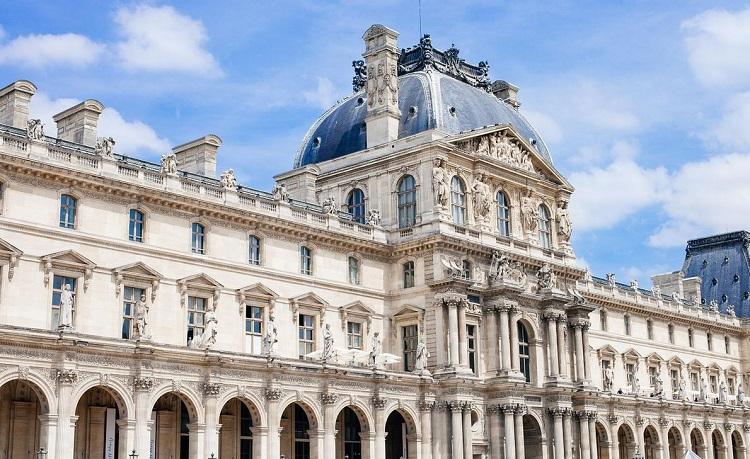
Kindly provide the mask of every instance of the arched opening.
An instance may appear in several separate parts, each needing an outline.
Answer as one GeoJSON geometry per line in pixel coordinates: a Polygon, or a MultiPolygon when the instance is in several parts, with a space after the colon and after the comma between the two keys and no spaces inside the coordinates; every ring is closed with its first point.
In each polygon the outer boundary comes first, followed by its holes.
{"type": "Polygon", "coordinates": [[[315,443],[311,439],[310,432],[316,429],[314,414],[305,404],[295,402],[287,406],[282,415],[281,420],[281,426],[280,451],[283,456],[287,458],[302,459],[309,459],[316,456],[317,449],[315,443]]]}
{"type": "Polygon", "coordinates": [[[396,410],[391,412],[386,421],[385,429],[386,435],[386,443],[385,448],[386,452],[385,459],[414,459],[417,457],[416,440],[416,433],[414,423],[410,416],[401,410],[396,410]]]}
{"type": "Polygon", "coordinates": [[[541,203],[538,208],[538,235],[540,247],[547,249],[551,248],[552,243],[551,234],[551,221],[549,209],[541,203]]]}
{"type": "Polygon", "coordinates": [[[196,412],[194,407],[177,393],[170,392],[161,396],[155,403],[152,409],[151,420],[155,421],[151,431],[151,443],[154,447],[153,456],[158,459],[189,459],[191,450],[196,445],[191,445],[191,424],[196,421],[196,412]]]}
{"type": "Polygon", "coordinates": [[[530,339],[528,329],[520,319],[517,323],[519,367],[520,371],[524,377],[526,382],[531,382],[532,371],[531,366],[530,339]]]}
{"type": "Polygon", "coordinates": [[[737,430],[734,430],[730,436],[731,442],[731,446],[733,453],[732,457],[737,458],[735,459],[746,457],[744,456],[745,448],[742,436],[737,430]]]}
{"type": "Polygon", "coordinates": [[[121,430],[118,421],[127,417],[125,406],[117,394],[104,387],[98,386],[87,390],[77,402],[75,413],[77,419],[75,423],[74,444],[74,457],[84,459],[96,459],[109,456],[107,452],[111,451],[115,458],[123,459],[122,454],[118,454],[122,442],[126,441],[126,436],[121,430]]]}
{"type": "Polygon", "coordinates": [[[681,459],[684,455],[684,446],[681,435],[679,431],[676,427],[671,427],[668,432],[668,455],[669,459],[681,459]]]}
{"type": "Polygon", "coordinates": [[[657,432],[653,426],[647,426],[643,434],[644,455],[645,459],[660,459],[660,455],[659,444],[660,444],[659,437],[657,432]]]}
{"type": "Polygon", "coordinates": [[[466,188],[462,179],[456,175],[451,179],[451,205],[453,222],[458,225],[464,225],[466,222],[466,188]]]}
{"type": "Polygon", "coordinates": [[[26,381],[14,380],[0,386],[0,451],[4,452],[6,457],[10,459],[19,458],[36,458],[36,452],[42,447],[47,447],[42,443],[40,434],[42,429],[39,416],[48,413],[48,403],[35,385],[26,381]]]}
{"type": "Polygon", "coordinates": [[[260,419],[257,408],[251,403],[245,400],[236,397],[227,401],[221,409],[219,421],[221,428],[219,436],[219,457],[241,459],[251,459],[260,457],[260,450],[261,446],[257,440],[254,441],[254,434],[260,423],[260,419]]]}
{"type": "Polygon", "coordinates": [[[610,443],[608,439],[608,434],[603,424],[597,421],[595,424],[596,441],[597,457],[600,459],[609,459],[609,449],[610,443]]]}
{"type": "Polygon", "coordinates": [[[524,451],[526,459],[543,458],[543,448],[544,448],[541,428],[538,422],[532,415],[527,414],[523,416],[524,451]]]}
{"type": "Polygon", "coordinates": [[[726,459],[726,445],[722,433],[717,429],[712,432],[713,459],[726,459]]]}
{"type": "Polygon", "coordinates": [[[701,457],[705,459],[704,451],[706,450],[704,441],[701,432],[695,427],[690,434],[690,448],[693,453],[697,454],[701,457]]]}
{"type": "Polygon", "coordinates": [[[365,197],[363,192],[360,188],[355,188],[347,195],[347,211],[352,217],[353,221],[363,224],[365,223],[365,197]]]}
{"type": "Polygon", "coordinates": [[[336,429],[337,433],[336,442],[336,459],[361,459],[365,448],[361,441],[361,435],[363,427],[358,414],[351,407],[344,407],[339,413],[336,420],[336,429]]]}
{"type": "Polygon", "coordinates": [[[400,229],[408,228],[416,224],[416,182],[413,176],[409,175],[404,175],[399,181],[397,186],[398,206],[398,225],[400,229]]]}
{"type": "Polygon", "coordinates": [[[636,449],[636,443],[633,431],[628,424],[622,424],[617,431],[619,458],[628,458],[632,457],[636,449]]]}

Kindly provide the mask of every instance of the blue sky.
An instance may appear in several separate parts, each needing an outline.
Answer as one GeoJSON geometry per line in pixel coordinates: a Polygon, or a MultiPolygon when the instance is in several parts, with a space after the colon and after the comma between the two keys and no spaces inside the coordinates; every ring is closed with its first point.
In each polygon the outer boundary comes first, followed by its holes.
{"type": "MultiPolygon", "coordinates": [[[[680,268],[687,239],[729,230],[750,229],[750,27],[750,5],[742,2],[692,1],[540,1],[422,0],[422,29],[441,50],[455,43],[467,61],[489,60],[491,78],[508,80],[520,86],[521,110],[531,119],[550,147],[556,165],[577,188],[572,204],[576,254],[597,274],[615,272],[619,281],[637,280],[648,287],[648,275],[680,268]]],[[[61,1],[17,1],[0,15],[0,84],[28,78],[40,88],[32,103],[32,114],[45,120],[48,134],[55,131],[50,116],[80,100],[94,97],[108,106],[100,123],[100,134],[115,137],[117,152],[155,160],[172,146],[211,132],[225,140],[219,154],[219,169],[234,168],[243,184],[270,190],[273,175],[290,168],[297,148],[307,128],[324,109],[351,91],[351,61],[362,53],[361,33],[372,23],[382,23],[400,32],[400,46],[416,45],[419,35],[417,1],[319,1],[143,2],[61,1]]]]}

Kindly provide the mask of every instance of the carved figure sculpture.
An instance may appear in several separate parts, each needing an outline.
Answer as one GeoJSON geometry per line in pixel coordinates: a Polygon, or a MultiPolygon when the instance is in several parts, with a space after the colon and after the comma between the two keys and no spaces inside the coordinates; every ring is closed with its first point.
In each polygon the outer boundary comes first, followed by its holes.
{"type": "Polygon", "coordinates": [[[276,183],[272,189],[273,198],[278,201],[289,201],[289,194],[286,189],[285,183],[276,183]]]}
{"type": "Polygon", "coordinates": [[[335,198],[331,197],[329,197],[323,201],[322,208],[323,206],[323,213],[331,215],[336,213],[338,209],[337,208],[335,198]]]}
{"type": "Polygon", "coordinates": [[[161,155],[161,174],[172,175],[177,174],[177,162],[176,155],[173,154],[161,155]]]}
{"type": "Polygon", "coordinates": [[[381,215],[379,210],[370,209],[367,213],[365,221],[367,225],[374,226],[380,226],[381,220],[381,215]]]}
{"type": "Polygon", "coordinates": [[[737,391],[737,404],[744,406],[744,402],[745,392],[744,385],[741,383],[739,383],[737,391]]]}
{"type": "Polygon", "coordinates": [[[658,370],[654,377],[654,389],[653,396],[658,397],[662,395],[663,393],[663,381],[661,377],[661,374],[658,370]]]}
{"type": "Polygon", "coordinates": [[[616,283],[616,278],[614,273],[607,273],[606,276],[607,281],[610,287],[615,287],[616,283]]]}
{"type": "Polygon", "coordinates": [[[463,273],[463,269],[462,262],[458,258],[441,255],[441,263],[444,265],[446,273],[451,277],[462,277],[463,273]]]}
{"type": "Polygon", "coordinates": [[[474,177],[474,181],[472,185],[473,199],[474,212],[477,221],[481,223],[489,223],[489,215],[492,203],[490,195],[490,186],[486,183],[484,174],[479,173],[474,177]]]}
{"type": "Polygon", "coordinates": [[[565,201],[561,201],[557,210],[558,234],[562,242],[569,242],[571,238],[572,234],[572,224],[567,206],[569,204],[565,201]]]}
{"type": "Polygon", "coordinates": [[[228,169],[222,173],[220,177],[220,181],[222,188],[229,190],[237,190],[237,181],[233,169],[228,169]]]}
{"type": "Polygon", "coordinates": [[[205,314],[205,319],[206,323],[204,333],[201,338],[200,347],[206,349],[211,349],[216,342],[216,338],[218,331],[218,321],[216,317],[215,310],[215,306],[210,306],[205,314]]]}
{"type": "Polygon", "coordinates": [[[700,382],[699,399],[700,402],[705,402],[707,399],[707,384],[705,378],[701,376],[700,382]]]}
{"type": "Polygon", "coordinates": [[[436,206],[443,210],[447,210],[449,205],[450,189],[448,181],[448,174],[444,167],[444,160],[440,158],[434,159],[434,164],[432,172],[433,190],[435,197],[436,206]]]}
{"type": "Polygon", "coordinates": [[[114,139],[111,137],[102,137],[97,140],[95,147],[95,154],[102,156],[111,157],[113,154],[113,150],[115,143],[114,139]]]}
{"type": "Polygon", "coordinates": [[[614,380],[614,373],[611,367],[606,367],[603,372],[604,381],[603,382],[604,390],[610,392],[612,391],[614,380]]]}
{"type": "Polygon", "coordinates": [[[421,336],[417,346],[416,353],[414,369],[414,373],[421,375],[428,374],[430,373],[426,368],[427,363],[427,359],[430,355],[424,342],[424,340],[421,336]]]}
{"type": "Polygon", "coordinates": [[[59,330],[69,330],[73,328],[72,319],[73,309],[75,294],[71,289],[70,284],[64,284],[60,297],[60,309],[59,330]]]}
{"type": "Polygon", "coordinates": [[[334,339],[332,333],[330,329],[330,324],[326,324],[326,325],[323,331],[323,348],[322,359],[324,363],[330,360],[334,357],[334,339]]]}
{"type": "Polygon", "coordinates": [[[556,282],[556,277],[549,263],[544,263],[537,273],[537,283],[539,290],[543,290],[550,289],[554,287],[556,282]]]}
{"type": "Polygon", "coordinates": [[[523,270],[518,262],[513,261],[505,255],[501,255],[500,252],[495,250],[493,252],[489,276],[491,281],[512,282],[522,285],[526,285],[526,274],[523,270]]]}
{"type": "Polygon", "coordinates": [[[727,400],[727,386],[724,380],[723,379],[720,383],[719,390],[719,400],[718,400],[720,404],[726,404],[727,400]]]}
{"type": "Polygon", "coordinates": [[[32,140],[41,140],[44,138],[43,125],[40,119],[31,119],[27,121],[27,128],[26,133],[28,138],[32,140]]]}
{"type": "Polygon", "coordinates": [[[278,341],[277,336],[277,330],[275,325],[273,315],[269,319],[266,333],[263,339],[263,354],[269,358],[273,355],[275,346],[278,341]]]}
{"type": "Polygon", "coordinates": [[[538,226],[538,208],[532,196],[532,191],[529,189],[528,195],[521,197],[521,209],[523,225],[526,232],[530,235],[534,233],[538,226]]]}
{"type": "Polygon", "coordinates": [[[134,332],[136,339],[147,339],[151,337],[147,333],[148,317],[149,307],[146,300],[146,295],[142,294],[137,302],[136,302],[134,314],[135,321],[134,332]]]}
{"type": "Polygon", "coordinates": [[[355,74],[352,81],[353,90],[355,93],[361,91],[365,87],[367,80],[367,70],[365,64],[363,60],[356,60],[352,62],[352,66],[355,74]]]}
{"type": "Polygon", "coordinates": [[[376,363],[378,356],[382,353],[382,348],[381,341],[379,336],[379,332],[375,331],[373,334],[370,350],[369,357],[369,363],[370,367],[374,368],[376,367],[376,363]]]}

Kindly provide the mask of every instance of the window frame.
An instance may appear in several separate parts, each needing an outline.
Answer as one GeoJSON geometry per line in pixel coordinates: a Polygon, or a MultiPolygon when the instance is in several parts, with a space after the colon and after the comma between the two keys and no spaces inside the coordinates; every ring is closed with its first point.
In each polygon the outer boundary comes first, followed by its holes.
{"type": "Polygon", "coordinates": [[[398,180],[396,189],[397,201],[397,207],[398,229],[404,229],[410,228],[416,225],[417,215],[417,182],[414,176],[409,174],[405,174],[398,180]]]}
{"type": "Polygon", "coordinates": [[[364,191],[361,188],[355,187],[348,192],[346,201],[347,207],[347,211],[352,217],[353,221],[360,224],[364,224],[366,219],[366,199],[364,191]],[[359,201],[355,202],[355,198],[359,198],[359,201]]]}
{"type": "Polygon", "coordinates": [[[306,245],[299,245],[300,269],[300,273],[304,275],[311,276],[313,275],[313,250],[310,246],[306,245]]]}
{"type": "Polygon", "coordinates": [[[462,226],[468,224],[467,213],[466,186],[464,180],[458,175],[454,175],[451,179],[450,187],[451,197],[451,216],[454,224],[462,226]]]}
{"type": "Polygon", "coordinates": [[[517,334],[519,366],[519,370],[524,377],[526,383],[531,383],[531,376],[532,376],[530,336],[528,329],[524,323],[520,320],[516,321],[517,334]],[[525,335],[525,340],[521,338],[525,335]]]}
{"type": "Polygon", "coordinates": [[[511,210],[510,201],[507,194],[501,190],[496,193],[496,198],[495,202],[496,206],[496,224],[497,231],[500,236],[509,238],[512,237],[511,214],[511,210]],[[500,198],[502,195],[502,204],[500,198]]]}
{"type": "Polygon", "coordinates": [[[600,329],[603,331],[608,331],[608,314],[606,310],[600,308],[599,315],[600,329]]]}
{"type": "Polygon", "coordinates": [[[415,287],[416,283],[416,274],[415,264],[414,260],[407,260],[401,264],[402,268],[402,288],[406,289],[415,287]],[[406,282],[409,278],[412,282],[406,282]]]}
{"type": "Polygon", "coordinates": [[[253,355],[261,355],[263,351],[263,337],[266,331],[266,309],[267,305],[260,302],[250,301],[246,301],[244,305],[244,352],[253,355]],[[255,315],[256,310],[261,314],[259,316],[255,315]],[[255,325],[260,326],[257,332],[255,325]],[[247,329],[250,325],[250,330],[247,329]]]}
{"type": "Polygon", "coordinates": [[[135,311],[137,303],[140,299],[140,295],[147,295],[147,289],[142,287],[128,284],[123,287],[122,293],[121,308],[122,324],[120,338],[126,340],[134,340],[133,333],[135,322],[135,311]],[[126,323],[128,328],[128,337],[124,336],[126,323]],[[130,298],[128,294],[130,290],[135,294],[130,298]],[[127,310],[129,304],[130,312],[128,315],[127,310]]]}
{"type": "Polygon", "coordinates": [[[186,332],[186,346],[190,347],[191,340],[195,338],[195,329],[201,330],[201,337],[204,334],[206,326],[205,315],[210,307],[211,298],[209,297],[202,296],[196,293],[188,293],[186,301],[186,310],[185,308],[187,325],[186,332]],[[194,320],[191,324],[191,312],[197,316],[202,317],[202,323],[198,324],[194,320]],[[198,303],[191,300],[202,300],[203,309],[199,310],[191,307],[198,303]]]}
{"type": "Polygon", "coordinates": [[[630,336],[631,336],[632,332],[632,327],[631,316],[628,314],[624,314],[623,318],[624,322],[624,327],[625,335],[630,336]]]}
{"type": "Polygon", "coordinates": [[[207,251],[207,236],[208,228],[206,224],[202,222],[198,221],[192,221],[191,224],[191,252],[195,254],[202,255],[206,255],[207,251]],[[196,246],[196,241],[200,241],[200,247],[196,246]],[[198,227],[203,231],[195,231],[198,227]]]}
{"type": "Polygon", "coordinates": [[[73,280],[72,291],[74,292],[72,309],[71,314],[71,322],[74,330],[75,329],[78,305],[78,300],[82,274],[71,272],[66,270],[52,271],[52,278],[49,285],[51,294],[49,303],[50,307],[49,312],[49,325],[48,329],[52,331],[58,331],[60,323],[60,306],[59,299],[55,305],[55,296],[60,295],[65,284],[65,279],[73,280]],[[60,285],[59,289],[54,286],[58,277],[64,279],[60,285]],[[57,326],[55,323],[55,310],[57,310],[57,326]]]}
{"type": "Polygon", "coordinates": [[[317,328],[316,323],[316,318],[314,315],[304,312],[299,312],[297,318],[297,325],[298,359],[304,359],[307,354],[314,352],[316,343],[317,328]],[[309,330],[311,337],[308,339],[306,338],[302,339],[302,334],[307,332],[309,330]],[[307,348],[309,345],[309,351],[305,352],[304,354],[300,353],[303,345],[307,348]],[[311,319],[309,325],[305,322],[307,318],[311,319]]]}
{"type": "Polygon", "coordinates": [[[354,285],[360,285],[362,277],[361,273],[362,263],[361,258],[351,254],[347,256],[347,275],[349,284],[354,285]],[[354,267],[354,272],[352,271],[354,267]]]}
{"type": "Polygon", "coordinates": [[[128,212],[128,240],[132,242],[145,243],[145,226],[146,214],[143,210],[136,208],[130,208],[128,212]],[[140,216],[140,221],[138,221],[138,216],[140,216]]]}
{"type": "Polygon", "coordinates": [[[477,334],[479,329],[478,325],[473,323],[466,323],[467,360],[468,365],[473,374],[478,375],[479,368],[478,361],[478,338],[477,334]]]}
{"type": "Polygon", "coordinates": [[[248,244],[248,264],[255,266],[261,266],[263,259],[263,239],[256,234],[248,234],[247,238],[248,244]]]}
{"type": "Polygon", "coordinates": [[[416,360],[416,353],[419,341],[419,324],[415,323],[408,324],[405,324],[400,327],[401,337],[401,346],[403,361],[403,371],[410,372],[414,371],[416,360]],[[405,333],[408,330],[410,334],[405,333]]]}
{"type": "Polygon", "coordinates": [[[365,326],[363,322],[355,320],[346,320],[347,349],[353,349],[364,350],[364,328],[365,326]],[[355,325],[359,327],[359,332],[352,331],[352,325],[355,325]],[[359,345],[357,346],[353,344],[353,339],[359,339],[359,345]]]}
{"type": "Polygon", "coordinates": [[[58,202],[59,204],[59,213],[58,215],[59,219],[58,223],[60,228],[69,229],[77,229],[78,227],[80,200],[77,196],[68,192],[65,192],[60,194],[58,202]],[[72,223],[70,220],[71,210],[72,208],[72,223]]]}
{"type": "Polygon", "coordinates": [[[552,249],[552,219],[550,209],[544,204],[539,204],[537,211],[538,211],[537,223],[538,231],[538,241],[541,247],[545,249],[552,249]]]}

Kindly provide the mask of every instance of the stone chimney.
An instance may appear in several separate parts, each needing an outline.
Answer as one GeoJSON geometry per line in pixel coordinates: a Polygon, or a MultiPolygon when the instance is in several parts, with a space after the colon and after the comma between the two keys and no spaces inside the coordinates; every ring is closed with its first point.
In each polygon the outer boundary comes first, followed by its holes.
{"type": "Polygon", "coordinates": [[[218,148],[222,145],[222,140],[214,134],[210,134],[205,136],[175,147],[172,150],[176,157],[179,169],[183,171],[213,178],[216,178],[216,156],[218,148]]]}
{"type": "Polygon", "coordinates": [[[397,73],[399,50],[397,46],[398,33],[382,25],[373,25],[364,33],[365,51],[362,55],[365,61],[367,69],[367,76],[366,93],[367,97],[366,136],[366,148],[374,147],[397,139],[398,135],[400,119],[400,113],[398,105],[398,77],[397,73]]]}
{"type": "Polygon", "coordinates": [[[502,80],[497,80],[492,83],[491,90],[496,97],[517,109],[521,105],[518,99],[518,94],[519,88],[512,84],[502,80]]]}
{"type": "Polygon", "coordinates": [[[0,124],[11,126],[22,129],[26,129],[29,115],[29,105],[31,98],[35,93],[37,89],[34,84],[26,80],[19,80],[1,89],[0,90],[0,124]]]}
{"type": "Polygon", "coordinates": [[[97,139],[97,126],[99,117],[105,107],[97,100],[89,99],[59,113],[53,116],[53,120],[57,123],[57,137],[63,140],[81,144],[91,147],[95,147],[97,139]]]}

